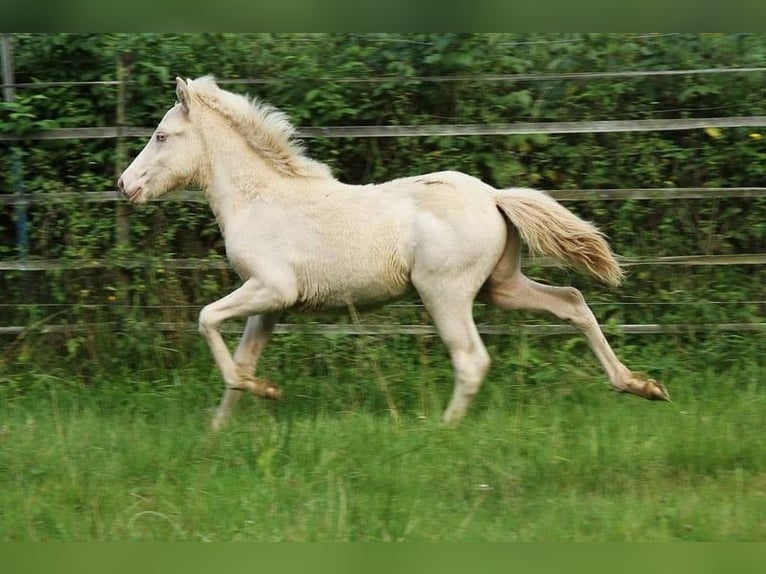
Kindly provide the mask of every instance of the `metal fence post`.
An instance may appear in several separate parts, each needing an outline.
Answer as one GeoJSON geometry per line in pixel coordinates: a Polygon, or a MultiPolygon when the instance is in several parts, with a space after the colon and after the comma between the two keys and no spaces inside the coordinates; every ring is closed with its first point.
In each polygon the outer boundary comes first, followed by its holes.
{"type": "MultiPolygon", "coordinates": [[[[19,197],[16,206],[16,231],[18,255],[23,260],[27,258],[29,249],[27,203],[24,192],[22,161],[21,151],[18,145],[13,145],[11,153],[11,186],[13,193],[19,197]]],[[[15,99],[14,76],[11,34],[3,33],[0,37],[0,52],[2,56],[2,78],[4,86],[3,93],[4,101],[11,104],[15,99]]]]}

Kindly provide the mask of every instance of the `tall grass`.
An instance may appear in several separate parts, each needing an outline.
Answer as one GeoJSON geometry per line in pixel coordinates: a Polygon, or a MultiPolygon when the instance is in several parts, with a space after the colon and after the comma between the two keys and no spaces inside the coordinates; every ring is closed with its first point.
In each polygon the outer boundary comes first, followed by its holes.
{"type": "Polygon", "coordinates": [[[266,374],[283,383],[288,399],[278,404],[245,399],[232,422],[219,434],[208,431],[209,412],[222,388],[209,358],[163,371],[141,368],[109,379],[106,372],[86,380],[62,368],[5,374],[0,403],[0,540],[672,540],[762,540],[766,538],[766,478],[764,361],[753,341],[714,340],[697,349],[629,338],[620,342],[620,353],[667,382],[675,402],[659,404],[609,392],[594,361],[584,360],[579,343],[559,338],[540,345],[540,339],[491,339],[496,364],[474,407],[459,429],[444,428],[438,420],[452,387],[447,359],[427,341],[317,338],[313,349],[293,338],[278,339],[262,365],[266,374]],[[376,377],[384,376],[400,417],[393,417],[376,377]]]}

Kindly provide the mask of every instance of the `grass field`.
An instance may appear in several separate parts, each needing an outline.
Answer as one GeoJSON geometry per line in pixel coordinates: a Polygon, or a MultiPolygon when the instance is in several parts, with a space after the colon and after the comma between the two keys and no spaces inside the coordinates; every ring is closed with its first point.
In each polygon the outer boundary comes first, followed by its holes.
{"type": "Polygon", "coordinates": [[[408,338],[382,346],[374,342],[321,339],[310,353],[298,353],[288,338],[275,342],[276,353],[264,359],[263,371],[282,382],[288,398],[279,404],[244,399],[234,420],[219,434],[208,431],[209,410],[216,403],[222,386],[207,355],[185,368],[126,370],[113,378],[71,376],[62,368],[4,375],[0,403],[0,541],[92,540],[270,540],[543,541],[766,540],[766,389],[763,384],[764,357],[753,350],[735,356],[717,351],[675,353],[661,342],[624,341],[619,352],[668,383],[674,403],[652,403],[610,392],[598,368],[579,342],[549,340],[549,351],[536,352],[534,339],[509,347],[506,340],[491,341],[494,368],[465,422],[457,429],[444,428],[438,420],[452,387],[446,358],[408,338]]]}

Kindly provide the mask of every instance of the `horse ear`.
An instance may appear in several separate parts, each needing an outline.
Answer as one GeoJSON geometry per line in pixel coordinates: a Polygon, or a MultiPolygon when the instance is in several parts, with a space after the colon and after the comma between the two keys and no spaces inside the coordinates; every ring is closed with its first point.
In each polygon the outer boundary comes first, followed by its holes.
{"type": "Polygon", "coordinates": [[[176,79],[176,92],[178,100],[181,104],[183,108],[185,113],[189,113],[191,99],[189,93],[188,85],[182,78],[178,77],[176,79]]]}

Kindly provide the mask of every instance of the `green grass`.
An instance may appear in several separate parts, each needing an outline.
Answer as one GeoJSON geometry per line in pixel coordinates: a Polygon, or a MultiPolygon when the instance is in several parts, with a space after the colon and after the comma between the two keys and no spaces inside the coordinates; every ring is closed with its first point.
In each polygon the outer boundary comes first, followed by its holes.
{"type": "MultiPolygon", "coordinates": [[[[583,359],[578,347],[542,355],[524,347],[491,351],[497,363],[463,425],[456,429],[443,428],[438,418],[451,389],[446,359],[436,354],[418,352],[407,360],[394,344],[392,351],[356,344],[328,342],[346,365],[318,361],[312,353],[297,354],[285,340],[281,348],[296,359],[288,373],[296,380],[281,379],[289,397],[279,404],[243,400],[233,421],[219,434],[208,431],[209,409],[216,404],[221,385],[211,364],[201,359],[196,367],[158,372],[149,369],[110,380],[69,379],[64,372],[7,375],[0,396],[0,540],[266,540],[467,540],[541,541],[766,540],[766,512],[766,392],[762,383],[763,357],[755,355],[723,363],[719,355],[662,354],[662,345],[647,349],[624,347],[640,365],[654,364],[653,374],[663,374],[676,402],[656,404],[609,392],[593,361],[583,359]],[[390,416],[380,382],[383,375],[401,418],[390,416]]],[[[286,355],[279,351],[263,365],[268,375],[285,369],[286,355]]]]}

